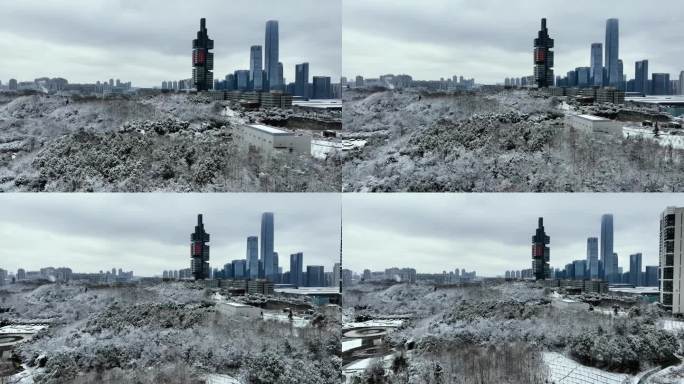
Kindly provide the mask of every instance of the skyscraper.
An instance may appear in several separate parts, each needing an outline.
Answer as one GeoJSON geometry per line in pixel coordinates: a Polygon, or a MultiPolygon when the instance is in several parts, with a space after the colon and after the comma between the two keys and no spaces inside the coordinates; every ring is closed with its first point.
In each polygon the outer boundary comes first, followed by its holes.
{"type": "Polygon", "coordinates": [[[541,29],[538,33],[538,37],[534,41],[534,75],[536,84],[540,88],[553,86],[554,78],[553,72],[554,60],[554,53],[552,49],[554,46],[554,40],[549,37],[548,31],[545,17],[541,21],[541,29]]]}
{"type": "Polygon", "coordinates": [[[626,82],[624,74],[624,66],[623,62],[620,58],[618,61],[618,76],[619,80],[618,83],[617,88],[621,90],[624,90],[625,82],[626,82]]]}
{"type": "Polygon", "coordinates": [[[204,229],[202,214],[198,214],[197,224],[194,233],[191,234],[191,273],[196,280],[206,279],[209,278],[209,245],[207,244],[210,240],[210,235],[204,229]]]}
{"type": "Polygon", "coordinates": [[[209,52],[214,48],[214,41],[209,39],[206,27],[206,19],[202,18],[200,22],[200,29],[197,33],[197,38],[193,40],[193,50],[192,54],[193,70],[193,83],[197,91],[205,91],[211,89],[213,86],[213,53],[209,52]]]}
{"type": "Polygon", "coordinates": [[[679,93],[680,95],[684,95],[684,71],[681,71],[679,77],[679,93]]]}
{"type": "Polygon", "coordinates": [[[670,77],[669,73],[652,73],[652,93],[655,95],[668,95],[670,87],[670,77]]]}
{"type": "Polygon", "coordinates": [[[309,265],[307,268],[307,287],[325,287],[325,274],[323,266],[316,266],[309,265]]]}
{"type": "Polygon", "coordinates": [[[599,87],[603,85],[603,47],[601,43],[593,43],[591,46],[591,74],[592,82],[593,86],[599,86],[599,87]]]}
{"type": "Polygon", "coordinates": [[[532,268],[535,279],[540,280],[546,279],[550,277],[549,263],[550,259],[550,248],[546,245],[550,244],[550,237],[546,235],[543,224],[543,218],[538,218],[538,227],[534,236],[532,236],[532,268]]]}
{"type": "Polygon", "coordinates": [[[598,279],[599,277],[598,247],[598,238],[594,237],[587,238],[587,261],[588,279],[598,279]]]}
{"type": "Polygon", "coordinates": [[[600,253],[600,259],[604,269],[604,278],[608,281],[613,281],[616,270],[614,270],[613,251],[613,214],[604,214],[601,219],[600,253]]]}
{"type": "Polygon", "coordinates": [[[649,89],[648,82],[649,77],[648,74],[648,60],[644,60],[635,62],[635,91],[643,94],[647,94],[651,93],[649,89]]]}
{"type": "Polygon", "coordinates": [[[641,278],[642,272],[642,253],[630,254],[629,283],[635,286],[639,286],[644,285],[641,278]]]}
{"type": "Polygon", "coordinates": [[[303,271],[303,253],[299,252],[290,255],[290,279],[289,283],[294,285],[298,287],[305,285],[303,271]]]}
{"type": "Polygon", "coordinates": [[[681,295],[684,290],[682,275],[681,271],[684,254],[684,248],[682,245],[684,241],[683,229],[684,229],[684,207],[669,207],[661,214],[660,225],[660,243],[659,252],[660,282],[659,286],[660,296],[660,302],[665,309],[669,310],[674,314],[684,313],[684,306],[681,295]]]}
{"type": "Polygon", "coordinates": [[[274,268],[275,267],[273,254],[274,252],[274,215],[270,212],[266,212],[262,214],[261,221],[260,257],[263,264],[264,272],[264,277],[267,279],[273,280],[274,276],[277,272],[274,268]]]}
{"type": "Polygon", "coordinates": [[[331,98],[331,78],[326,76],[313,76],[313,92],[312,99],[327,99],[331,98]]]}
{"type": "Polygon", "coordinates": [[[258,241],[258,236],[249,236],[247,239],[247,245],[246,256],[247,264],[249,271],[249,279],[257,279],[259,276],[259,264],[258,241]]]}
{"type": "Polygon", "coordinates": [[[607,20],[606,25],[605,50],[605,63],[607,70],[608,84],[617,88],[622,79],[619,76],[618,62],[619,58],[619,23],[618,19],[612,18],[607,20]]]}
{"type": "Polygon", "coordinates": [[[265,68],[267,79],[271,89],[278,89],[281,85],[278,78],[279,48],[279,25],[277,20],[270,20],[266,22],[265,43],[265,68]]]}
{"type": "Polygon", "coordinates": [[[305,98],[309,96],[307,92],[309,80],[309,63],[304,63],[300,64],[297,64],[295,68],[295,96],[305,97],[305,98]]]}
{"type": "Polygon", "coordinates": [[[263,90],[263,78],[262,55],[262,47],[259,45],[255,45],[250,48],[250,81],[254,90],[263,90]]]}

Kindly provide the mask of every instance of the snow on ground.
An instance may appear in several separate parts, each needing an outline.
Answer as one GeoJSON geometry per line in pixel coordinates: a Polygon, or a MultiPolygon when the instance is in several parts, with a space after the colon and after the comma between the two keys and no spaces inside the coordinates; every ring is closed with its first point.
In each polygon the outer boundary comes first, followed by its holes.
{"type": "Polygon", "coordinates": [[[347,340],[342,341],[342,352],[343,352],[356,348],[361,347],[362,345],[363,340],[359,338],[355,339],[347,340]]]}
{"type": "Polygon", "coordinates": [[[342,144],[334,142],[322,140],[311,140],[311,154],[314,158],[321,159],[325,159],[327,155],[336,151],[340,151],[342,148],[342,144]]]}
{"type": "Polygon", "coordinates": [[[343,329],[348,329],[368,327],[383,327],[398,328],[403,324],[403,320],[371,320],[363,322],[352,322],[343,324],[343,329]]]}
{"type": "Polygon", "coordinates": [[[36,333],[41,330],[48,327],[45,325],[11,325],[5,326],[0,328],[0,334],[32,334],[36,333]]]}
{"type": "Polygon", "coordinates": [[[382,361],[385,368],[389,369],[394,359],[394,354],[390,354],[380,357],[376,357],[368,358],[356,361],[344,367],[343,368],[343,374],[346,376],[353,376],[361,373],[373,364],[378,361],[382,361]]]}
{"type": "Polygon", "coordinates": [[[550,378],[553,383],[560,384],[588,384],[592,383],[603,384],[617,384],[630,383],[633,377],[626,374],[620,374],[608,372],[595,368],[584,366],[559,353],[551,352],[543,352],[543,358],[549,369],[550,378]]]}
{"type": "Polygon", "coordinates": [[[658,325],[663,329],[669,331],[677,331],[684,330],[684,321],[681,321],[669,319],[663,319],[658,322],[658,325]]]}
{"type": "Polygon", "coordinates": [[[623,137],[632,137],[639,136],[643,137],[647,139],[653,140],[661,146],[667,147],[671,145],[674,149],[684,149],[684,136],[676,135],[669,134],[668,132],[660,132],[658,137],[655,136],[652,129],[647,129],[635,127],[623,127],[623,137]]]}
{"type": "Polygon", "coordinates": [[[310,324],[310,320],[305,318],[294,316],[291,321],[287,314],[281,313],[267,312],[263,312],[263,320],[272,320],[287,323],[291,322],[294,327],[298,328],[302,328],[306,327],[310,324]]]}
{"type": "Polygon", "coordinates": [[[221,374],[210,374],[205,377],[206,383],[207,384],[242,384],[239,380],[232,377],[232,376],[221,374]]]}
{"type": "Polygon", "coordinates": [[[34,380],[33,378],[35,373],[32,368],[26,366],[25,364],[21,366],[25,369],[20,372],[11,376],[6,378],[4,377],[0,377],[0,383],[5,384],[34,384],[34,380]]]}

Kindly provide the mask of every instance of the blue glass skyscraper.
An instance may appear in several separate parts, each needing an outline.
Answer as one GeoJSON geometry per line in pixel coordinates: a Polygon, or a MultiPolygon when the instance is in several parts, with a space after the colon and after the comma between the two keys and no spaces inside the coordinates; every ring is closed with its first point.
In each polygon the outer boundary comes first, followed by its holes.
{"type": "Polygon", "coordinates": [[[273,254],[274,252],[274,215],[270,212],[266,212],[262,214],[261,223],[261,235],[260,254],[263,265],[265,278],[272,280],[277,271],[273,271],[275,267],[273,254]]]}
{"type": "Polygon", "coordinates": [[[259,276],[259,264],[258,241],[258,236],[249,236],[247,239],[247,243],[246,258],[249,271],[249,279],[257,279],[259,276]]]}
{"type": "Polygon", "coordinates": [[[601,43],[593,43],[591,46],[591,74],[592,82],[593,86],[599,86],[599,87],[603,85],[603,47],[601,43]]]}
{"type": "Polygon", "coordinates": [[[619,20],[613,18],[606,21],[605,57],[608,80],[608,84],[611,86],[618,87],[621,81],[619,74],[618,62],[619,58],[619,20]]]}
{"type": "Polygon", "coordinates": [[[289,283],[294,285],[300,287],[305,285],[303,271],[303,252],[292,254],[290,256],[290,279],[289,283]]]}
{"type": "Polygon", "coordinates": [[[604,214],[601,219],[600,253],[600,259],[604,268],[604,276],[606,280],[611,281],[613,280],[617,270],[616,271],[617,262],[614,258],[613,243],[613,214],[604,214]]]}
{"type": "Polygon", "coordinates": [[[281,87],[281,83],[278,74],[279,52],[279,25],[277,20],[270,20],[266,22],[265,43],[265,62],[264,60],[266,75],[271,89],[277,89],[281,87]]]}

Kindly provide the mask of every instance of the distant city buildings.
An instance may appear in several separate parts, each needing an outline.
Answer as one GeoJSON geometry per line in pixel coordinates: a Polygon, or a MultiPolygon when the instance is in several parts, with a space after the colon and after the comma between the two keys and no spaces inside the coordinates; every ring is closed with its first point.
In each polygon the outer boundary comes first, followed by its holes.
{"type": "Polygon", "coordinates": [[[549,37],[546,21],[546,17],[541,20],[541,29],[538,33],[538,37],[534,41],[534,76],[537,87],[542,88],[550,87],[554,85],[554,75],[553,71],[554,63],[554,54],[553,50],[554,44],[554,40],[549,37]]]}

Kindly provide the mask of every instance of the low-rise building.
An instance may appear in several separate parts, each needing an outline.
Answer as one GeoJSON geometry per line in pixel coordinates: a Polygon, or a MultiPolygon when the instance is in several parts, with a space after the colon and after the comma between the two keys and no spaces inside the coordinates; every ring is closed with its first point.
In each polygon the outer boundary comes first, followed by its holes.
{"type": "Polygon", "coordinates": [[[591,133],[597,132],[604,133],[620,133],[620,126],[614,123],[612,120],[598,116],[582,114],[583,115],[568,114],[570,115],[566,115],[565,122],[566,126],[579,130],[591,133]]]}
{"type": "Polygon", "coordinates": [[[250,125],[241,125],[236,128],[236,133],[239,140],[245,144],[259,149],[268,154],[278,151],[283,151],[305,155],[311,155],[311,136],[296,133],[260,124],[252,124],[250,125]]]}

